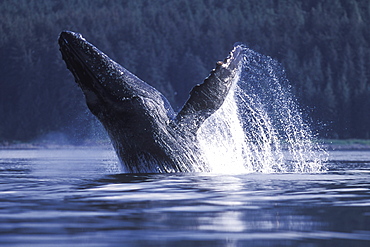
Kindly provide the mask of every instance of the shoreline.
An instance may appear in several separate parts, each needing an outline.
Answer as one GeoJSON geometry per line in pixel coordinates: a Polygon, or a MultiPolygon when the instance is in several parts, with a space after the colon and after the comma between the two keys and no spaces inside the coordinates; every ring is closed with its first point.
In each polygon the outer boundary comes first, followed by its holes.
{"type": "Polygon", "coordinates": [[[329,151],[370,151],[370,145],[356,144],[347,144],[343,145],[339,144],[323,144],[324,150],[329,151]]]}
{"type": "Polygon", "coordinates": [[[347,139],[341,140],[327,139],[323,139],[318,141],[318,143],[322,145],[327,151],[370,151],[370,140],[364,139],[347,139]]]}
{"type": "Polygon", "coordinates": [[[82,149],[80,150],[87,149],[113,149],[112,145],[109,143],[103,142],[101,143],[97,142],[93,142],[91,143],[84,143],[77,145],[78,144],[73,144],[45,143],[0,143],[0,150],[23,150],[21,149],[27,150],[48,149],[82,149]]]}
{"type": "MultiPolygon", "coordinates": [[[[59,143],[46,143],[42,142],[40,143],[36,142],[24,143],[21,142],[17,143],[0,143],[0,150],[15,150],[26,149],[30,150],[35,149],[113,149],[111,143],[106,141],[98,142],[89,141],[81,144],[59,143]]],[[[370,140],[350,139],[352,140],[318,140],[319,145],[323,147],[324,150],[329,151],[370,151],[370,140]]]]}

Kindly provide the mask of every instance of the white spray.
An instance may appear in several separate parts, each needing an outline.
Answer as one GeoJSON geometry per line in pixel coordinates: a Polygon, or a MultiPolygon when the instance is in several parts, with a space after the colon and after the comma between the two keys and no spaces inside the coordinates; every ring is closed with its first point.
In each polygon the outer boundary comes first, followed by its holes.
{"type": "Polygon", "coordinates": [[[198,131],[197,135],[200,147],[210,167],[212,172],[223,173],[239,173],[260,172],[264,173],[281,172],[319,172],[324,170],[323,164],[327,155],[320,146],[313,142],[314,137],[309,127],[304,121],[301,112],[297,106],[296,102],[289,90],[289,85],[285,77],[283,68],[274,60],[253,51],[245,47],[239,70],[240,74],[236,79],[234,85],[221,108],[209,118],[205,122],[198,131]]]}

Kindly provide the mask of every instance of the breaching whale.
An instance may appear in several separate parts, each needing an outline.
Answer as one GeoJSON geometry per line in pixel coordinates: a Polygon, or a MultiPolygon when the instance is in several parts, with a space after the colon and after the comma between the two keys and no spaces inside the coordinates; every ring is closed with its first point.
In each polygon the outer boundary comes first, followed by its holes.
{"type": "Polygon", "coordinates": [[[197,131],[207,118],[219,109],[225,100],[237,76],[241,57],[242,45],[236,45],[224,61],[217,62],[216,66],[202,84],[196,85],[191,91],[188,99],[180,111],[176,114],[167,100],[160,92],[140,79],[110,58],[105,54],[83,38],[81,34],[69,31],[62,31],[58,40],[62,57],[85,96],[87,105],[91,112],[101,121],[109,136],[116,152],[126,172],[137,173],[195,172],[201,172],[209,170],[198,144],[197,137],[197,131]]]}

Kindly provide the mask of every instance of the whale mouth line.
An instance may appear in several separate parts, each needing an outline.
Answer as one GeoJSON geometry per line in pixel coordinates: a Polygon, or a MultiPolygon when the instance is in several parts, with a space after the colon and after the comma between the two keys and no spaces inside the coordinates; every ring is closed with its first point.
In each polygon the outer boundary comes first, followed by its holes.
{"type": "MultiPolygon", "coordinates": [[[[68,31],[63,31],[60,35],[58,40],[63,59],[66,61],[67,67],[72,73],[75,76],[76,82],[82,90],[87,90],[91,91],[98,96],[101,100],[105,101],[109,100],[113,103],[126,102],[134,100],[138,98],[151,99],[147,93],[137,90],[133,84],[125,81],[125,74],[128,72],[118,64],[112,60],[105,54],[88,41],[80,34],[68,31]],[[111,78],[114,74],[116,77],[115,82],[111,83],[112,82],[111,78]],[[116,79],[123,75],[122,79],[116,79]]],[[[135,79],[135,83],[140,83],[140,79],[135,79]]]]}
{"type": "Polygon", "coordinates": [[[87,80],[82,80],[80,77],[78,72],[82,73],[82,75],[88,76],[93,79],[99,82],[98,78],[97,77],[91,70],[83,60],[79,54],[76,49],[73,48],[73,47],[67,39],[61,35],[59,39],[60,49],[62,53],[63,59],[68,61],[67,65],[72,64],[74,65],[70,66],[66,66],[73,72],[73,74],[77,76],[79,80],[76,82],[78,83],[80,87],[85,86],[87,86],[85,82],[85,84],[82,83],[87,80]],[[76,69],[76,67],[77,67],[82,69],[76,69]]]}
{"type": "MultiPolygon", "coordinates": [[[[88,65],[88,61],[83,58],[83,54],[79,53],[80,49],[75,49],[74,45],[61,33],[59,40],[60,50],[62,54],[63,59],[66,61],[67,67],[73,74],[76,82],[83,91],[86,90],[93,93],[96,96],[102,101],[121,102],[126,102],[131,101],[134,97],[128,97],[115,95],[116,92],[106,87],[104,87],[97,74],[88,65]]],[[[79,36],[78,39],[86,44],[92,45],[88,42],[81,36],[79,36]]]]}

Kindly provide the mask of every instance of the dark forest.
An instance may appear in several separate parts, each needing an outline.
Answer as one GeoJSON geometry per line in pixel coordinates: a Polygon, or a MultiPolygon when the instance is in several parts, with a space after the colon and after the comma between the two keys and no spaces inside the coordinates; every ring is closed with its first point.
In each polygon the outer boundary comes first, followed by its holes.
{"type": "Polygon", "coordinates": [[[93,136],[101,127],[87,109],[83,96],[61,58],[57,43],[58,34],[63,30],[70,30],[82,33],[84,37],[112,58],[163,93],[177,110],[184,103],[191,88],[205,78],[217,62],[225,57],[235,42],[242,42],[258,52],[272,57],[282,63],[297,98],[314,129],[321,138],[344,139],[351,138],[370,139],[370,1],[366,0],[247,0],[224,1],[220,0],[158,0],[154,1],[138,0],[115,1],[103,0],[30,1],[26,0],[2,0],[0,4],[0,143],[32,141],[52,133],[61,133],[76,143],[99,137],[93,136]]]}

